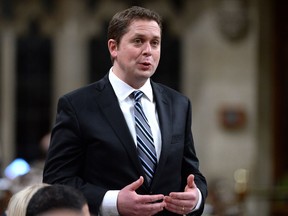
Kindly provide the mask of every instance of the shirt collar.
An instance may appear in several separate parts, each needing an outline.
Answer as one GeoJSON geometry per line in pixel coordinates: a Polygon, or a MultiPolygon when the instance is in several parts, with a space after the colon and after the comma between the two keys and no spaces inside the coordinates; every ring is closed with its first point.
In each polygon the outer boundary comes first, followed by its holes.
{"type": "MultiPolygon", "coordinates": [[[[109,80],[114,90],[117,97],[120,102],[124,100],[131,95],[132,92],[136,90],[116,76],[113,71],[113,67],[112,66],[109,72],[109,80]]],[[[150,81],[150,79],[148,79],[143,86],[139,89],[137,89],[137,90],[141,90],[148,99],[152,102],[153,102],[153,93],[150,81]]]]}

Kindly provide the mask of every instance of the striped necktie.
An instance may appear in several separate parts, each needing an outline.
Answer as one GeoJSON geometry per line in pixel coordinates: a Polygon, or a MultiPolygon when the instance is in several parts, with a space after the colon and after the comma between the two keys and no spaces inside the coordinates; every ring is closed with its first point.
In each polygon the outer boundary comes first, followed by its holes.
{"type": "Polygon", "coordinates": [[[133,94],[135,102],[134,107],[134,114],[136,126],[137,147],[138,155],[139,157],[145,173],[147,182],[149,186],[151,182],[152,181],[155,169],[156,169],[157,161],[156,153],[152,133],[147,119],[143,111],[142,105],[140,101],[141,97],[143,96],[143,92],[141,91],[134,91],[133,94]]]}

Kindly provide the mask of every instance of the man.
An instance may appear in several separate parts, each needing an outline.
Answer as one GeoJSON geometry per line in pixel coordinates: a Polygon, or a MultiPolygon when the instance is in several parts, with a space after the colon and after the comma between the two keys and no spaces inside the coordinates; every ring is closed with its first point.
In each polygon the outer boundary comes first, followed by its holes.
{"type": "Polygon", "coordinates": [[[161,35],[161,20],[158,14],[150,10],[139,7],[132,7],[114,15],[108,27],[108,46],[113,64],[107,76],[95,83],[72,92],[60,98],[58,105],[57,120],[52,132],[52,137],[49,151],[44,170],[44,182],[53,184],[58,183],[70,185],[80,189],[87,198],[91,213],[97,215],[172,215],[183,214],[199,215],[203,212],[204,202],[207,195],[207,187],[205,179],[198,169],[199,165],[196,155],[191,130],[191,105],[188,98],[173,90],[163,85],[155,83],[149,78],[154,74],[160,59],[161,35]]]}

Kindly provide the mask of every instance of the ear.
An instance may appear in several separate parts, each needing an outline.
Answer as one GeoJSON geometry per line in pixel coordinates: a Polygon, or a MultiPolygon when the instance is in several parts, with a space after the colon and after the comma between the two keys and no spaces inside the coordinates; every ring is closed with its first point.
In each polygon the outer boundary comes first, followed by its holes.
{"type": "Polygon", "coordinates": [[[109,39],[108,42],[108,47],[110,54],[113,59],[117,56],[117,42],[113,39],[109,39]]]}

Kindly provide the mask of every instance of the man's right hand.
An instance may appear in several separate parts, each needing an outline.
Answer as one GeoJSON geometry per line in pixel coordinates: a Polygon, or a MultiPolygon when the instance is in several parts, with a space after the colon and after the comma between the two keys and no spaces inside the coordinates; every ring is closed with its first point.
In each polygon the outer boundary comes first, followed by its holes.
{"type": "Polygon", "coordinates": [[[134,182],[128,185],[121,190],[120,191],[117,200],[117,205],[118,211],[121,216],[139,216],[137,215],[146,216],[150,216],[155,214],[163,210],[166,204],[163,200],[164,199],[164,195],[160,194],[154,195],[140,195],[136,193],[136,190],[143,184],[144,180],[144,179],[141,175],[140,178],[134,182]],[[161,202],[157,201],[161,200],[161,202]]]}

